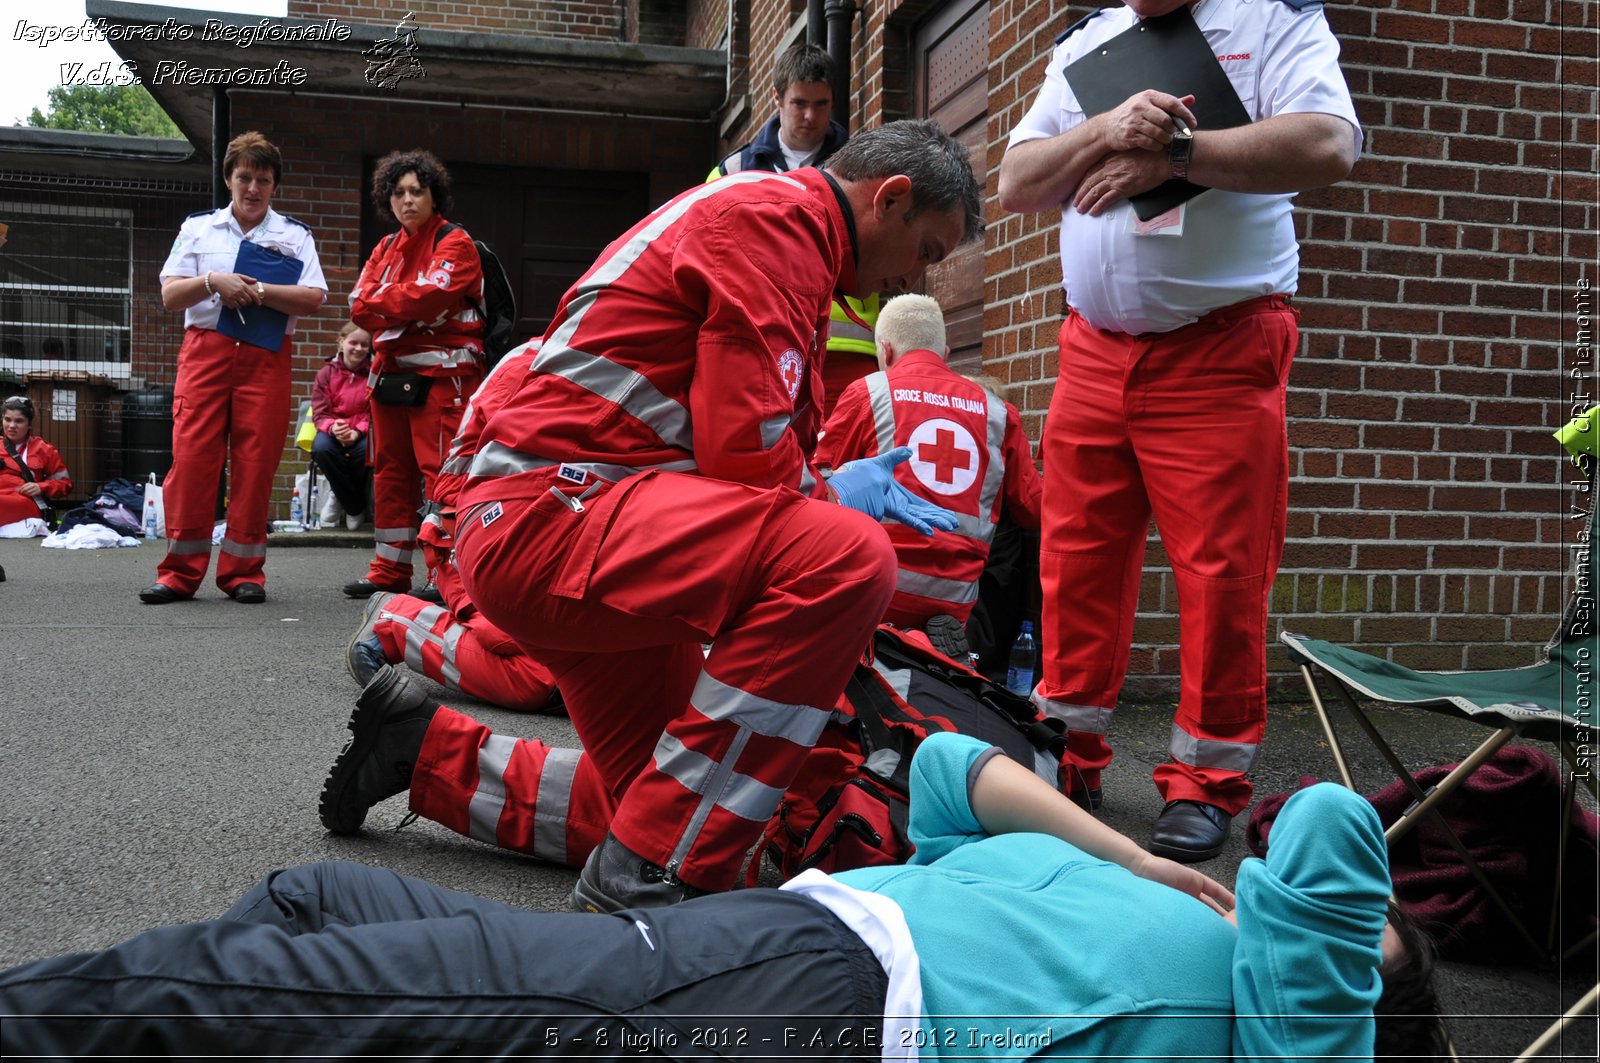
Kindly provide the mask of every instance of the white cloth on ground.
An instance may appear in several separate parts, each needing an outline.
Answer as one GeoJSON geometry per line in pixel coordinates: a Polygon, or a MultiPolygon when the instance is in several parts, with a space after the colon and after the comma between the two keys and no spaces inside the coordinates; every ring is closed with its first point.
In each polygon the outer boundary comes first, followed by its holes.
{"type": "Polygon", "coordinates": [[[72,549],[95,549],[115,547],[138,547],[141,540],[124,535],[105,525],[87,523],[75,526],[65,532],[60,532],[47,536],[40,545],[49,548],[72,549]]]}
{"type": "Polygon", "coordinates": [[[49,534],[49,530],[44,520],[37,518],[25,518],[21,520],[0,526],[0,538],[27,538],[45,536],[49,534]]]}

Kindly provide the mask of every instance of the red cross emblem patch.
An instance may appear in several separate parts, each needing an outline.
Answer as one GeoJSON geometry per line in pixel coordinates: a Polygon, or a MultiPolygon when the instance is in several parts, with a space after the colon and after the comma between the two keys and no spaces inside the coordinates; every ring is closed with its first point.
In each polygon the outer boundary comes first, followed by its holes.
{"type": "Polygon", "coordinates": [[[942,418],[925,421],[913,431],[907,441],[912,450],[908,464],[919,483],[936,494],[950,496],[961,494],[971,487],[978,475],[980,464],[978,445],[969,431],[957,422],[942,418]]]}
{"type": "Polygon", "coordinates": [[[792,403],[797,398],[804,374],[804,357],[796,350],[792,348],[785,350],[778,358],[778,368],[792,403]]]}

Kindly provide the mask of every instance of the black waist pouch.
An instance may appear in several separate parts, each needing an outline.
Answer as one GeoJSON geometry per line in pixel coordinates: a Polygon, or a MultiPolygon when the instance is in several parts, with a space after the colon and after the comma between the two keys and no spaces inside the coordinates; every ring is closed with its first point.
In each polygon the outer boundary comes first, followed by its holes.
{"type": "Polygon", "coordinates": [[[381,373],[372,391],[372,399],[379,404],[392,407],[415,407],[425,404],[433,379],[418,373],[381,373]]]}

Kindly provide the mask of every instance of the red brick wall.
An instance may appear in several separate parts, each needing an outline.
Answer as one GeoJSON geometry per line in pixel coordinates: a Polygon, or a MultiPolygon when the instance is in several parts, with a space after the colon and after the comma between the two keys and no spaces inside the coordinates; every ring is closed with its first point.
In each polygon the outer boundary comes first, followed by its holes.
{"type": "MultiPolygon", "coordinates": [[[[1566,515],[1574,494],[1549,433],[1587,401],[1572,395],[1577,356],[1579,277],[1595,282],[1598,5],[1572,0],[1371,0],[1327,6],[1367,140],[1351,180],[1300,198],[1302,343],[1290,387],[1292,474],[1288,543],[1273,597],[1273,625],[1392,651],[1406,661],[1441,669],[1529,662],[1560,611],[1576,525],[1566,515]]],[[[1098,5],[1058,0],[991,0],[989,194],[985,268],[985,366],[1012,386],[1035,439],[1053,388],[1056,331],[1064,309],[1051,215],[1008,215],[993,199],[1007,134],[1032,101],[1055,35],[1098,5]]],[[[916,21],[939,6],[927,0],[886,0],[858,18],[854,44],[854,129],[905,115],[910,106],[909,40],[916,21]]],[[[1153,536],[1131,674],[1166,688],[1177,671],[1175,593],[1153,536]]],[[[751,22],[752,75],[763,78],[762,58],[788,23],[756,12],[751,22]]]]}
{"type": "Polygon", "coordinates": [[[678,0],[628,0],[628,31],[625,39],[637,43],[673,46],[684,46],[686,42],[688,19],[687,5],[678,0]]]}
{"type": "MultiPolygon", "coordinates": [[[[686,28],[684,44],[689,47],[700,48],[713,48],[718,46],[721,35],[728,20],[728,0],[689,0],[685,5],[685,20],[686,28]]],[[[745,60],[739,61],[742,68],[745,60]]],[[[745,6],[742,1],[738,6],[745,6]]]]}
{"type": "MultiPolygon", "coordinates": [[[[694,48],[722,48],[728,52],[729,73],[725,98],[718,111],[716,127],[720,129],[725,119],[742,105],[748,111],[751,80],[749,43],[750,39],[749,0],[736,0],[732,5],[726,0],[688,0],[686,16],[685,45],[694,48]],[[730,5],[733,26],[727,42],[723,39],[730,22],[730,5]]],[[[731,142],[720,141],[716,147],[716,159],[749,137],[750,121],[747,115],[743,122],[733,127],[731,142]]],[[[707,166],[708,171],[714,160],[708,157],[707,166]]]]}
{"type": "MultiPolygon", "coordinates": [[[[316,20],[333,18],[345,23],[393,26],[409,12],[415,12],[415,22],[421,29],[620,41],[630,5],[626,0],[477,0],[289,0],[288,16],[316,20]]],[[[647,15],[654,19],[653,4],[646,0],[647,15]]],[[[636,10],[641,0],[632,0],[636,10]]]]}
{"type": "Polygon", "coordinates": [[[1395,655],[1441,669],[1527,662],[1560,610],[1573,533],[1564,467],[1548,434],[1570,417],[1564,345],[1573,341],[1572,294],[1595,261],[1596,6],[1561,0],[1399,0],[1391,5],[1330,5],[1328,19],[1343,44],[1343,64],[1367,135],[1366,152],[1349,182],[1300,198],[1306,339],[1290,383],[1291,444],[1296,457],[1289,544],[1274,598],[1285,626],[1359,643],[1404,645],[1395,655]]]}

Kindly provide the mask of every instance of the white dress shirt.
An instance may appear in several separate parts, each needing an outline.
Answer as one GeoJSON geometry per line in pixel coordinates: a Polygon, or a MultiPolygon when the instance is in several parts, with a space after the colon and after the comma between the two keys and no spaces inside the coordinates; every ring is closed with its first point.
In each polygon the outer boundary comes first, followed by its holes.
{"type": "MultiPolygon", "coordinates": [[[[265,216],[249,233],[243,232],[229,205],[210,211],[198,212],[185,219],[160,274],[161,279],[203,276],[209,272],[234,273],[238,249],[244,239],[300,260],[303,267],[298,284],[327,291],[327,287],[311,230],[303,223],[279,213],[269,207],[265,216]]],[[[213,294],[185,311],[185,325],[215,330],[222,307],[219,296],[213,294]]],[[[297,317],[289,316],[285,334],[294,333],[297,317]]]]}
{"type": "MultiPolygon", "coordinates": [[[[1172,331],[1218,308],[1263,295],[1296,291],[1299,255],[1291,218],[1291,194],[1247,194],[1211,189],[1185,202],[1180,234],[1138,235],[1132,230],[1132,206],[1125,200],[1096,218],[1078,212],[1069,200],[1062,205],[1061,262],[1068,303],[1094,327],[1132,334],[1172,331]]],[[[1339,47],[1318,4],[1298,10],[1281,0],[1201,0],[1193,15],[1252,120],[1292,113],[1330,113],[1352,124],[1360,147],[1360,126],[1338,61],[1339,47]]],[[[1062,73],[1068,64],[1137,23],[1136,15],[1127,7],[1103,8],[1057,46],[1049,62],[1044,83],[1026,115],[1011,132],[1008,146],[1052,137],[1076,127],[1088,119],[1062,73]]]]}

